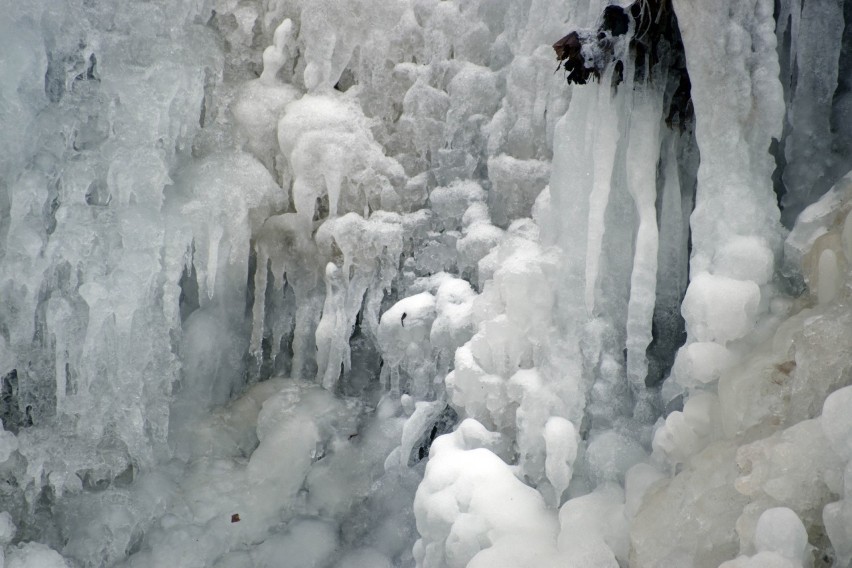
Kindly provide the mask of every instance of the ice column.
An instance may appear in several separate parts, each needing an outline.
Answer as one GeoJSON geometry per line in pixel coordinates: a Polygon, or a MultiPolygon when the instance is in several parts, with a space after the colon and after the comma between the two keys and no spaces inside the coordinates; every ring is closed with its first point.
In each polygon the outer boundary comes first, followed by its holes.
{"type": "Polygon", "coordinates": [[[648,369],[646,350],[652,339],[652,322],[656,296],[657,257],[659,245],[655,203],[657,187],[655,166],[660,155],[660,129],[662,109],[662,93],[647,86],[642,90],[635,93],[626,158],[627,178],[627,188],[635,204],[639,219],[630,289],[627,318],[627,371],[628,379],[635,389],[643,389],[648,369]]]}
{"type": "Polygon", "coordinates": [[[692,282],[687,292],[683,309],[690,341],[707,340],[724,345],[747,334],[754,325],[761,286],[771,278],[774,255],[780,247],[781,227],[771,180],[774,163],[768,151],[771,141],[780,137],[784,106],[778,63],[772,0],[760,0],[705,2],[674,0],[689,67],[696,121],[696,137],[701,154],[695,209],[691,218],[693,248],[691,262],[692,282]]]}

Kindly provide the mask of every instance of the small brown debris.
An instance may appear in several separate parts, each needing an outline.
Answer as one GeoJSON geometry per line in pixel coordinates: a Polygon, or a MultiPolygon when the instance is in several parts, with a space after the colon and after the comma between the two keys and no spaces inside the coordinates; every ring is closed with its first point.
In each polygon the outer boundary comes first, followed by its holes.
{"type": "Polygon", "coordinates": [[[795,360],[791,360],[778,364],[776,364],[775,367],[778,371],[788,376],[797,366],[795,360]]]}
{"type": "Polygon", "coordinates": [[[235,513],[231,515],[231,523],[235,523],[240,522],[240,515],[237,513],[235,513]]]}

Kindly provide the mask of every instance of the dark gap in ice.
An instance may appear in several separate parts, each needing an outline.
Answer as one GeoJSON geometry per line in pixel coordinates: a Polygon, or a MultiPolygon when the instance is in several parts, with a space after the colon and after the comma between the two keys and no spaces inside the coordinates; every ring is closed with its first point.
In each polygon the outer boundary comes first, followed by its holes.
{"type": "MultiPolygon", "coordinates": [[[[277,286],[274,275],[271,268],[271,261],[268,259],[266,268],[267,274],[266,281],[267,283],[266,288],[263,292],[265,296],[264,305],[268,307],[265,313],[261,343],[261,357],[258,380],[262,381],[272,377],[274,373],[275,362],[272,358],[274,335],[272,331],[274,323],[274,308],[276,305],[277,286]]],[[[257,289],[254,294],[258,294],[257,289]]]]}
{"type": "Polygon", "coordinates": [[[427,457],[432,444],[437,437],[453,431],[459,420],[459,416],[451,406],[447,405],[440,414],[435,417],[433,421],[427,423],[424,427],[422,436],[414,445],[408,460],[408,466],[411,467],[427,457]]]}
{"type": "MultiPolygon", "coordinates": [[[[769,150],[770,154],[774,159],[776,166],[772,174],[773,189],[776,196],[777,204],[783,216],[784,207],[783,206],[784,197],[787,192],[786,188],[783,182],[783,173],[787,163],[786,160],[783,140],[779,141],[778,139],[773,138],[769,150]]],[[[785,124],[785,129],[788,127],[785,124]]]]}
{"type": "Polygon", "coordinates": [[[688,75],[683,44],[676,16],[670,0],[639,0],[626,8],[616,5],[609,5],[604,10],[597,30],[573,30],[553,44],[559,64],[567,73],[566,79],[569,84],[583,85],[590,81],[599,80],[608,66],[614,63],[613,87],[617,86],[623,79],[624,62],[617,58],[614,46],[617,38],[629,32],[629,24],[633,22],[633,33],[629,45],[629,53],[635,65],[636,73],[635,84],[640,84],[646,80],[645,71],[663,63],[668,69],[664,75],[668,85],[674,85],[674,90],[664,85],[666,92],[674,92],[664,109],[666,124],[671,128],[677,126],[683,131],[694,118],[694,111],[691,99],[691,82],[688,75]],[[587,60],[589,53],[594,57],[587,60]]]}
{"type": "Polygon", "coordinates": [[[18,395],[18,373],[17,369],[13,369],[4,375],[0,384],[0,418],[5,429],[17,434],[23,422],[23,416],[20,410],[18,395]]]}
{"type": "MultiPolygon", "coordinates": [[[[648,373],[645,379],[645,385],[649,388],[658,388],[669,375],[677,352],[686,340],[685,320],[681,314],[681,304],[686,291],[689,275],[689,260],[691,253],[691,230],[688,220],[694,207],[698,165],[700,161],[692,123],[685,130],[671,132],[676,148],[677,174],[680,186],[680,199],[683,218],[683,228],[686,237],[678,264],[667,267],[676,269],[674,273],[666,273],[667,263],[661,258],[658,266],[656,298],[652,320],[652,340],[646,351],[648,362],[648,373]]],[[[658,190],[656,203],[658,224],[661,220],[662,202],[662,189],[665,183],[662,159],[658,167],[658,190]]]]}
{"type": "Polygon", "coordinates": [[[245,304],[244,309],[244,315],[247,320],[250,321],[252,317],[255,298],[257,292],[255,288],[255,277],[257,269],[257,255],[256,255],[254,243],[252,242],[249,249],[245,304]]]}
{"type": "Polygon", "coordinates": [[[48,54],[48,63],[45,75],[45,84],[44,88],[46,96],[51,103],[58,103],[62,98],[65,92],[65,75],[64,62],[55,52],[51,51],[48,54]]]}
{"type": "Polygon", "coordinates": [[[95,179],[88,186],[85,196],[85,200],[88,205],[96,207],[104,207],[108,206],[111,200],[111,195],[105,181],[101,179],[95,179]]]}
{"type": "Polygon", "coordinates": [[[335,85],[334,84],[334,89],[341,92],[345,92],[358,83],[353,72],[349,67],[348,67],[343,70],[339,79],[335,85]]]}
{"type": "Polygon", "coordinates": [[[91,80],[100,81],[99,75],[97,71],[97,59],[94,53],[92,53],[89,58],[89,64],[86,71],[86,79],[91,80]]]}
{"type": "Polygon", "coordinates": [[[61,180],[57,179],[56,181],[48,185],[48,197],[45,203],[43,211],[45,231],[49,236],[56,230],[57,223],[55,215],[61,203],[59,197],[61,185],[61,180]]]}
{"type": "MultiPolygon", "coordinates": [[[[182,272],[179,282],[180,291],[179,302],[179,307],[181,322],[185,322],[189,316],[191,314],[200,307],[199,296],[199,290],[194,263],[189,263],[182,272]]],[[[191,251],[194,256],[194,243],[191,251]]]]}
{"type": "Polygon", "coordinates": [[[838,162],[838,167],[832,179],[838,178],[845,173],[852,158],[852,135],[848,126],[852,123],[852,0],[845,0],[844,5],[844,18],[845,24],[842,37],[842,43],[839,60],[838,83],[833,97],[830,121],[831,131],[834,136],[833,150],[842,157],[838,162]]]}

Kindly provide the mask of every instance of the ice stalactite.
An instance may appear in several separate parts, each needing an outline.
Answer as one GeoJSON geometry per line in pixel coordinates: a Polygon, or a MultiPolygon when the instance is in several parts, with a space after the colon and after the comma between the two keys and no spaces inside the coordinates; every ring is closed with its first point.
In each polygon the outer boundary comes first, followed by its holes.
{"type": "Polygon", "coordinates": [[[691,206],[691,168],[678,166],[681,154],[687,155],[691,137],[688,92],[682,93],[685,76],[677,49],[677,25],[671,14],[662,11],[653,26],[664,20],[673,28],[658,38],[635,40],[627,31],[654,22],[654,18],[610,7],[610,19],[600,23],[597,35],[585,30],[563,38],[560,56],[571,69],[586,69],[568,77],[585,82],[598,75],[600,84],[594,88],[580,87],[574,91],[570,108],[556,129],[550,196],[556,212],[545,216],[544,241],[555,240],[570,260],[561,263],[560,321],[577,323],[565,327],[565,333],[581,341],[593,425],[610,423],[622,408],[633,407],[633,416],[648,425],[640,438],[648,439],[648,426],[655,420],[659,403],[652,388],[660,383],[671,364],[671,355],[682,342],[678,313],[687,271],[686,244],[688,236],[687,219],[691,206]],[[665,127],[677,115],[679,134],[665,127]],[[654,58],[643,58],[644,49],[658,49],[654,58]],[[658,199],[658,190],[667,189],[666,200],[658,199]],[[576,302],[578,285],[583,291],[582,303],[576,302]],[[660,248],[660,230],[667,239],[660,248]],[[680,272],[680,278],[668,279],[673,272],[680,272]],[[622,386],[625,380],[631,385],[627,393],[622,386]],[[654,47],[633,44],[642,40],[654,47]],[[613,400],[618,400],[618,411],[612,409],[613,400]]]}
{"type": "Polygon", "coordinates": [[[200,307],[205,307],[212,302],[216,293],[217,280],[227,279],[231,285],[225,289],[236,296],[244,294],[245,282],[233,282],[244,275],[248,268],[248,254],[251,239],[260,229],[265,219],[283,208],[287,201],[287,194],[279,187],[266,169],[255,159],[247,154],[236,154],[225,156],[215,156],[182,172],[170,197],[177,212],[172,222],[174,238],[184,235],[191,236],[192,242],[185,245],[192,248],[192,267],[196,271],[199,290],[200,307]]]}
{"type": "Polygon", "coordinates": [[[648,368],[646,351],[652,340],[652,324],[654,307],[656,298],[659,238],[657,215],[655,206],[657,189],[656,168],[652,169],[649,165],[658,163],[660,154],[660,135],[663,104],[663,93],[646,85],[645,89],[634,94],[629,134],[630,142],[626,151],[625,163],[628,189],[637,211],[638,219],[626,325],[627,375],[631,385],[638,392],[644,392],[648,368]]]}
{"type": "Polygon", "coordinates": [[[323,314],[316,330],[318,377],[326,388],[333,389],[341,374],[349,371],[351,363],[349,341],[360,312],[363,322],[361,326],[375,338],[379,324],[378,313],[382,298],[396,275],[398,260],[402,250],[402,230],[399,216],[375,214],[366,220],[353,212],[342,217],[329,219],[318,229],[316,237],[319,249],[328,257],[337,260],[336,264],[330,262],[325,271],[326,295],[323,314]]]}
{"type": "MultiPolygon", "coordinates": [[[[586,120],[585,134],[586,140],[573,142],[586,147],[587,155],[583,156],[579,160],[591,162],[592,176],[592,185],[588,195],[589,207],[586,234],[587,242],[585,276],[585,303],[587,314],[591,316],[595,315],[596,300],[600,265],[600,259],[606,225],[604,219],[611,192],[616,150],[620,136],[619,121],[622,115],[621,107],[624,103],[625,91],[629,91],[633,81],[628,80],[618,103],[613,103],[611,92],[614,66],[610,66],[601,81],[601,87],[596,94],[597,102],[592,113],[605,117],[600,125],[586,120]]],[[[554,196],[560,194],[557,184],[550,195],[554,196]]],[[[576,162],[569,159],[568,163],[576,162]]],[[[580,102],[574,103],[579,106],[580,102]]]]}
{"type": "Polygon", "coordinates": [[[649,367],[647,382],[649,386],[659,385],[666,377],[671,369],[677,347],[683,343],[685,331],[680,310],[682,299],[687,287],[689,271],[688,251],[689,235],[688,221],[694,199],[694,170],[689,166],[696,161],[690,152],[694,149],[694,138],[684,133],[670,133],[663,137],[660,159],[664,180],[658,196],[659,226],[659,240],[657,270],[658,274],[652,324],[653,339],[649,349],[649,367]],[[687,173],[682,181],[680,162],[685,162],[687,173]]]}
{"type": "MultiPolygon", "coordinates": [[[[290,375],[297,378],[308,378],[307,366],[313,358],[314,335],[319,318],[322,295],[319,289],[321,256],[312,235],[312,224],[302,216],[292,213],[269,217],[264,223],[255,242],[257,261],[254,279],[255,292],[252,313],[253,322],[250,351],[259,362],[262,358],[261,343],[267,332],[266,292],[269,285],[278,296],[284,296],[285,287],[292,287],[296,304],[292,332],[289,336],[292,355],[290,375]],[[273,283],[268,282],[268,273],[273,277],[273,283]]],[[[285,337],[273,327],[270,331],[271,353],[269,357],[274,362],[285,337]]]]}

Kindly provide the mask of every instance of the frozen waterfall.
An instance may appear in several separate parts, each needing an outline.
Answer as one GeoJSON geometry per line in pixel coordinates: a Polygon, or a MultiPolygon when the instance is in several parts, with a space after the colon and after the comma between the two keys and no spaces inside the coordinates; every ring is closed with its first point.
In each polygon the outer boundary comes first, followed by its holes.
{"type": "Polygon", "coordinates": [[[852,0],[77,0],[0,1],[0,568],[249,568],[850,567],[852,555],[852,0]]]}

